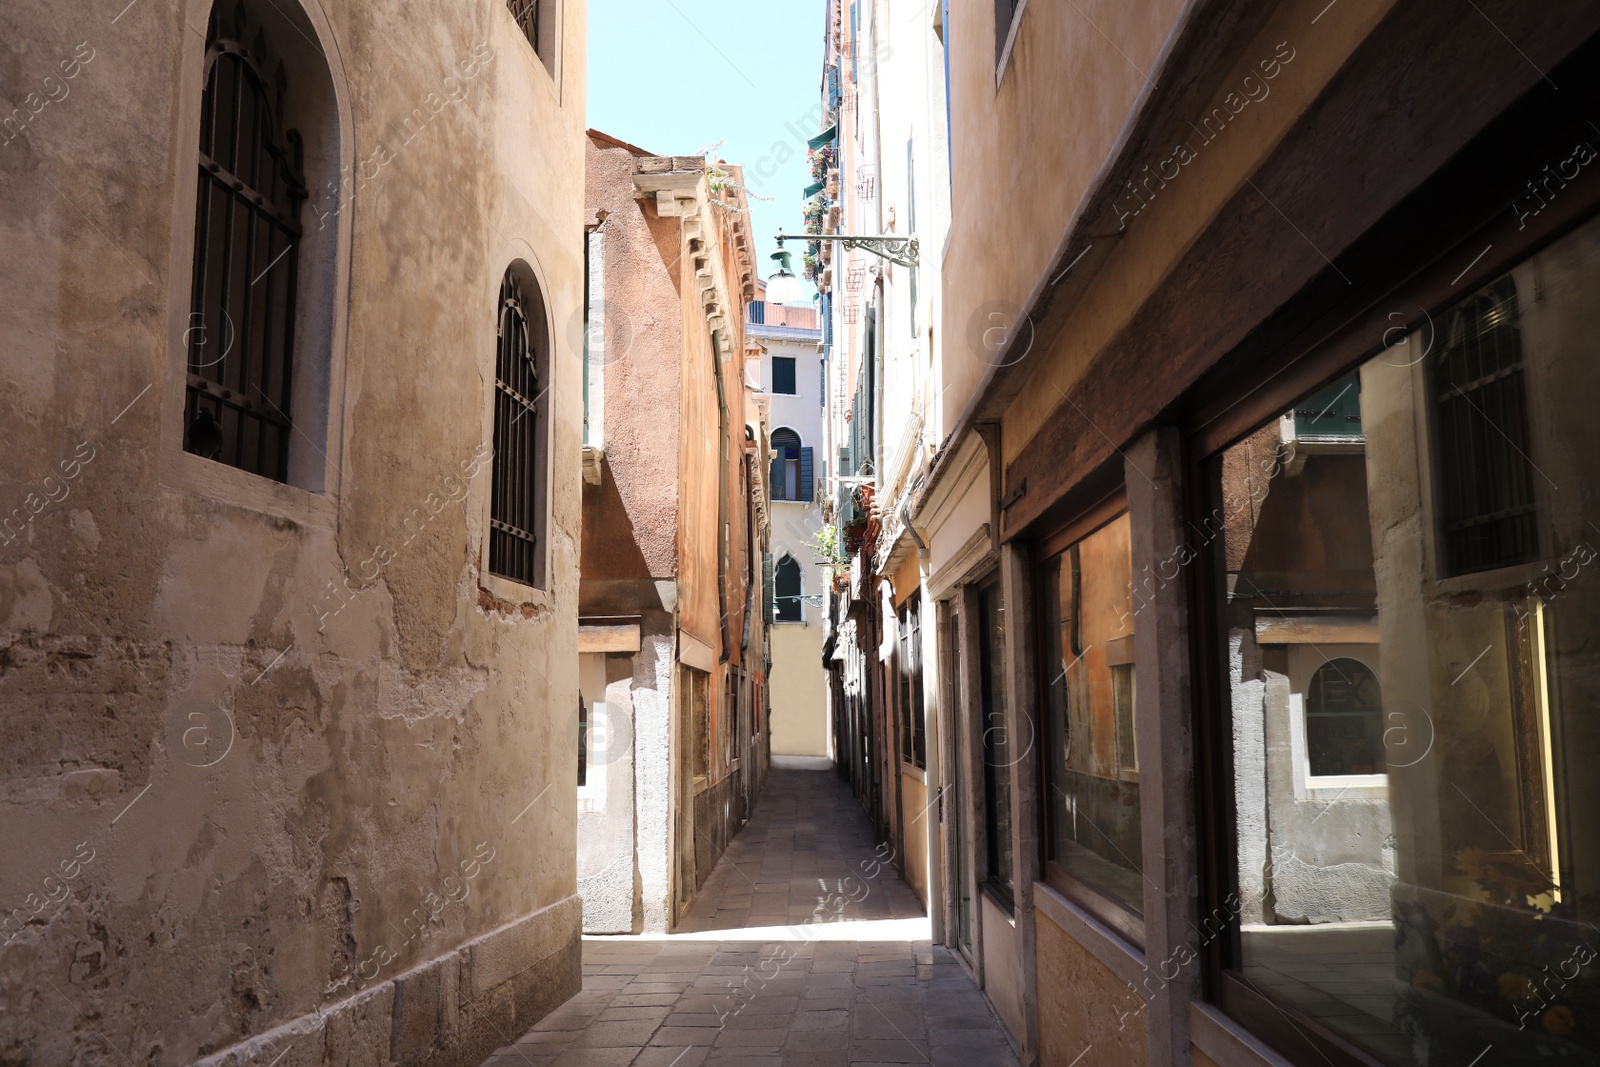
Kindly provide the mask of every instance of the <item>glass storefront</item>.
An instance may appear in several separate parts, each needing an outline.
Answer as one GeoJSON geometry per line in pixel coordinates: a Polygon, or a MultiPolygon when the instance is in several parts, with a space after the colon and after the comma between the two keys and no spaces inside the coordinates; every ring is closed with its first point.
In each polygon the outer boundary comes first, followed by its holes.
{"type": "Polygon", "coordinates": [[[1600,422],[1592,415],[1600,347],[1600,222],[1591,222],[1446,309],[1407,337],[1228,448],[1212,462],[1212,550],[1220,576],[1234,837],[1240,934],[1226,969],[1311,1035],[1323,1028],[1389,1065],[1416,1065],[1492,1063],[1594,1062],[1600,1055],[1600,859],[1590,851],[1600,827],[1600,777],[1583,773],[1583,760],[1600,749],[1600,422]]]}

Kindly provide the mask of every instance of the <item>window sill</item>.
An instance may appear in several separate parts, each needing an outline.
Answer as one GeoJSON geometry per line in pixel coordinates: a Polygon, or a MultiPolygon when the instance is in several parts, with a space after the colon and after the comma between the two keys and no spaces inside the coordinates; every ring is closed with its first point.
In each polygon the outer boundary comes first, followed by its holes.
{"type": "Polygon", "coordinates": [[[1057,896],[1127,945],[1143,958],[1144,922],[1142,914],[1133,911],[1120,900],[1108,894],[1095,885],[1069,873],[1054,861],[1045,864],[1045,883],[1057,896]]]}
{"type": "Polygon", "coordinates": [[[1389,795],[1387,774],[1372,774],[1370,775],[1308,776],[1306,780],[1305,799],[1311,801],[1358,800],[1386,800],[1389,795]]]}
{"type": "Polygon", "coordinates": [[[991,879],[984,879],[978,887],[982,895],[987,898],[1009,918],[1014,924],[1015,918],[1015,909],[1014,898],[1011,890],[991,879]]]}
{"type": "Polygon", "coordinates": [[[925,768],[921,768],[910,762],[902,760],[900,763],[900,770],[903,776],[909,776],[919,781],[926,787],[927,782],[927,772],[925,768]]]}
{"type": "Polygon", "coordinates": [[[163,473],[163,483],[177,490],[205,497],[235,507],[268,515],[306,526],[336,529],[338,522],[338,501],[331,494],[313,492],[181,451],[169,457],[163,473]]]}
{"type": "Polygon", "coordinates": [[[514,580],[490,573],[485,569],[479,576],[479,585],[498,600],[507,602],[520,607],[532,607],[535,611],[541,613],[553,609],[553,598],[549,592],[514,580]]]}
{"type": "Polygon", "coordinates": [[[1241,1067],[1291,1067],[1290,1063],[1233,1020],[1211,1005],[1191,1001],[1188,1008],[1191,1038],[1193,1046],[1216,1063],[1236,1064],[1241,1067]]]}

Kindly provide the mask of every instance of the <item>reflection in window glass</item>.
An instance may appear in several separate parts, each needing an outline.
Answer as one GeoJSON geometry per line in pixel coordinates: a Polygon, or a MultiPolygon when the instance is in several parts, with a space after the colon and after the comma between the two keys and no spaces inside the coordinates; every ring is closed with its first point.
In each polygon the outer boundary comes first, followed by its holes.
{"type": "Polygon", "coordinates": [[[1004,596],[997,579],[981,589],[979,595],[979,624],[982,718],[981,722],[987,850],[986,879],[1008,899],[1014,887],[1012,838],[1011,767],[1018,756],[1013,754],[1006,719],[1004,596]]]}
{"type": "Polygon", "coordinates": [[[1229,967],[1288,1016],[1314,1022],[1382,1061],[1397,1065],[1471,1064],[1493,1046],[1487,1062],[1594,1062],[1600,1051],[1600,849],[1600,778],[1581,769],[1600,747],[1600,566],[1595,566],[1600,514],[1593,472],[1600,463],[1600,420],[1595,419],[1600,224],[1590,223],[1434,318],[1437,332],[1422,331],[1359,367],[1358,441],[1291,436],[1301,406],[1229,448],[1215,465],[1217,552],[1223,583],[1241,944],[1229,967]]]}
{"type": "Polygon", "coordinates": [[[1378,679],[1373,671],[1357,660],[1339,657],[1318,668],[1310,683],[1306,706],[1306,728],[1311,774],[1317,776],[1336,776],[1381,773],[1383,769],[1382,708],[1378,679]]]}
{"type": "Polygon", "coordinates": [[[1051,823],[1047,856],[1055,868],[1096,888],[1136,915],[1143,912],[1143,875],[1137,861],[1141,853],[1141,812],[1135,742],[1133,641],[1136,609],[1132,599],[1130,521],[1125,514],[1042,564],[1039,587],[1047,711],[1046,715],[1051,823]]]}

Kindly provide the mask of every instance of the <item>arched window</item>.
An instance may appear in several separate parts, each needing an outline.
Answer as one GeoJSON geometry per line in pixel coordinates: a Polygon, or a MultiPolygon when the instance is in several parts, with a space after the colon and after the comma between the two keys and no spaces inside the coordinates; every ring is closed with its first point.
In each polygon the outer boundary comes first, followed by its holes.
{"type": "Polygon", "coordinates": [[[771,440],[772,459],[771,476],[771,499],[779,501],[795,501],[810,502],[813,494],[813,478],[812,449],[802,446],[800,436],[793,430],[785,427],[774,431],[771,440]]]}
{"type": "Polygon", "coordinates": [[[543,582],[544,484],[545,440],[548,419],[544,418],[545,403],[544,312],[530,272],[521,264],[513,264],[504,275],[499,293],[489,549],[489,572],[538,588],[543,582]]]}
{"type": "Polygon", "coordinates": [[[1311,776],[1335,776],[1385,773],[1382,701],[1378,679],[1372,670],[1359,660],[1338,657],[1323,664],[1312,677],[1306,700],[1306,730],[1311,776]]]}
{"type": "Polygon", "coordinates": [[[775,581],[776,617],[778,621],[802,621],[802,602],[801,598],[803,587],[800,565],[793,557],[786,554],[778,561],[775,572],[775,581]]]}
{"type": "Polygon", "coordinates": [[[183,446],[186,451],[280,481],[289,480],[294,341],[301,237],[300,210],[307,196],[301,141],[296,131],[282,128],[287,81],[284,65],[271,51],[264,31],[249,22],[242,3],[226,16],[214,9],[208,32],[199,144],[199,170],[187,353],[183,446]]]}

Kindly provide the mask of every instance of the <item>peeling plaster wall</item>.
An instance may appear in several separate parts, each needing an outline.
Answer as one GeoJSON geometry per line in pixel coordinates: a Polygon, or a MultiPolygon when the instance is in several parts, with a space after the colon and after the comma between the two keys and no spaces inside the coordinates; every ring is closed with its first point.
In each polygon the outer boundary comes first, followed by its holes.
{"type": "Polygon", "coordinates": [[[62,494],[0,548],[0,906],[23,910],[27,922],[0,950],[0,1062],[100,1062],[111,1044],[129,1061],[172,1064],[230,1051],[231,1061],[474,1063],[579,988],[573,797],[581,365],[567,328],[580,314],[584,4],[562,4],[548,65],[536,57],[502,5],[331,0],[293,18],[318,36],[279,50],[328,53],[342,112],[342,155],[362,177],[327,224],[341,234],[327,379],[329,432],[317,437],[317,412],[293,412],[332,476],[325,494],[279,485],[181,453],[182,326],[189,302],[194,142],[206,5],[141,3],[122,12],[19,0],[0,12],[0,101],[7,113],[81,41],[95,51],[61,98],[0,150],[1,406],[7,431],[0,471],[6,513],[68,460],[78,466],[62,494]],[[489,439],[498,283],[512,259],[526,260],[544,291],[550,353],[548,591],[529,591],[480,573],[488,509],[488,464],[460,495],[444,484],[489,439]],[[402,142],[398,123],[445,92],[457,97],[402,142]],[[470,79],[459,72],[476,44],[492,53],[470,79]]]}

